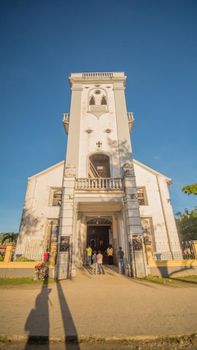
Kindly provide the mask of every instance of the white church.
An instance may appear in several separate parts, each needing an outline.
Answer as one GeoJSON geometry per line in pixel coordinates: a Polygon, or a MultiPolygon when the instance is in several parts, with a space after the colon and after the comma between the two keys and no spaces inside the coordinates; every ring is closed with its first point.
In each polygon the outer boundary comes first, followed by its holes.
{"type": "Polygon", "coordinates": [[[154,258],[163,260],[174,259],[182,259],[182,254],[168,189],[171,179],[133,158],[130,133],[133,125],[133,113],[127,111],[125,96],[126,75],[121,72],[97,72],[93,73],[74,73],[70,75],[71,100],[70,113],[65,113],[63,117],[63,124],[68,137],[66,160],[56,164],[29,178],[17,245],[15,254],[36,260],[41,260],[44,251],[55,246],[57,251],[56,270],[58,278],[67,278],[69,273],[74,274],[85,262],[85,253],[87,245],[91,245],[94,250],[103,252],[105,262],[105,252],[110,243],[113,247],[114,253],[114,264],[117,265],[117,250],[121,246],[125,255],[125,264],[128,274],[139,277],[147,275],[148,269],[144,249],[146,242],[150,243],[152,252],[154,258]]]}

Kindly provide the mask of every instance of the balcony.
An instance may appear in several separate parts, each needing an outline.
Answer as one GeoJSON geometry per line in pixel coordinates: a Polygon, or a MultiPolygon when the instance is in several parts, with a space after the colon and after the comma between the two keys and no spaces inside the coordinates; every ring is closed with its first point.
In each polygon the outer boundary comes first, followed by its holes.
{"type": "Polygon", "coordinates": [[[75,184],[75,188],[76,190],[85,191],[118,191],[123,190],[122,178],[77,178],[75,184]]]}

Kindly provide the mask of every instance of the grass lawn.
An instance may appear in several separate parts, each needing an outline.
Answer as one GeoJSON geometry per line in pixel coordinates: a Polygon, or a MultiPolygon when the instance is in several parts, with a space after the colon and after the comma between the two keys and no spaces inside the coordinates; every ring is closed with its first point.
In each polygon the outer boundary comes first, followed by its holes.
{"type": "Polygon", "coordinates": [[[197,286],[197,275],[194,275],[182,277],[174,277],[168,278],[156,276],[148,275],[145,279],[146,281],[159,284],[166,285],[171,285],[176,284],[181,282],[183,283],[187,283],[196,284],[197,286]]]}
{"type": "Polygon", "coordinates": [[[49,283],[53,283],[56,282],[52,279],[48,279],[47,281],[39,280],[34,280],[33,278],[27,277],[21,277],[19,278],[0,278],[0,286],[13,285],[13,286],[16,285],[40,285],[49,283]]]}

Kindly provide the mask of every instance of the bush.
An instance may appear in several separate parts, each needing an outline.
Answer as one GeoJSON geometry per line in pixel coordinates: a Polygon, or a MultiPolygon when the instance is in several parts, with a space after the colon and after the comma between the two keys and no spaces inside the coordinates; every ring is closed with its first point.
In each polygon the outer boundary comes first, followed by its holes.
{"type": "Polygon", "coordinates": [[[25,256],[19,256],[21,257],[16,257],[15,261],[18,262],[27,262],[34,261],[36,260],[26,258],[25,256]]]}

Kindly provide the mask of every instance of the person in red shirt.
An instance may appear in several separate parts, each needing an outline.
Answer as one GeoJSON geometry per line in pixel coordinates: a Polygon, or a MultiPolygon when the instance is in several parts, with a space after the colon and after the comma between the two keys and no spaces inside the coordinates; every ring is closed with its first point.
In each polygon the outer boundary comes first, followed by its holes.
{"type": "Polygon", "coordinates": [[[44,262],[48,262],[49,260],[49,254],[48,250],[46,250],[43,255],[43,258],[44,262]]]}
{"type": "Polygon", "coordinates": [[[97,256],[97,261],[98,271],[101,275],[101,273],[104,274],[105,274],[103,264],[103,255],[102,255],[100,250],[99,249],[97,256]]]}

